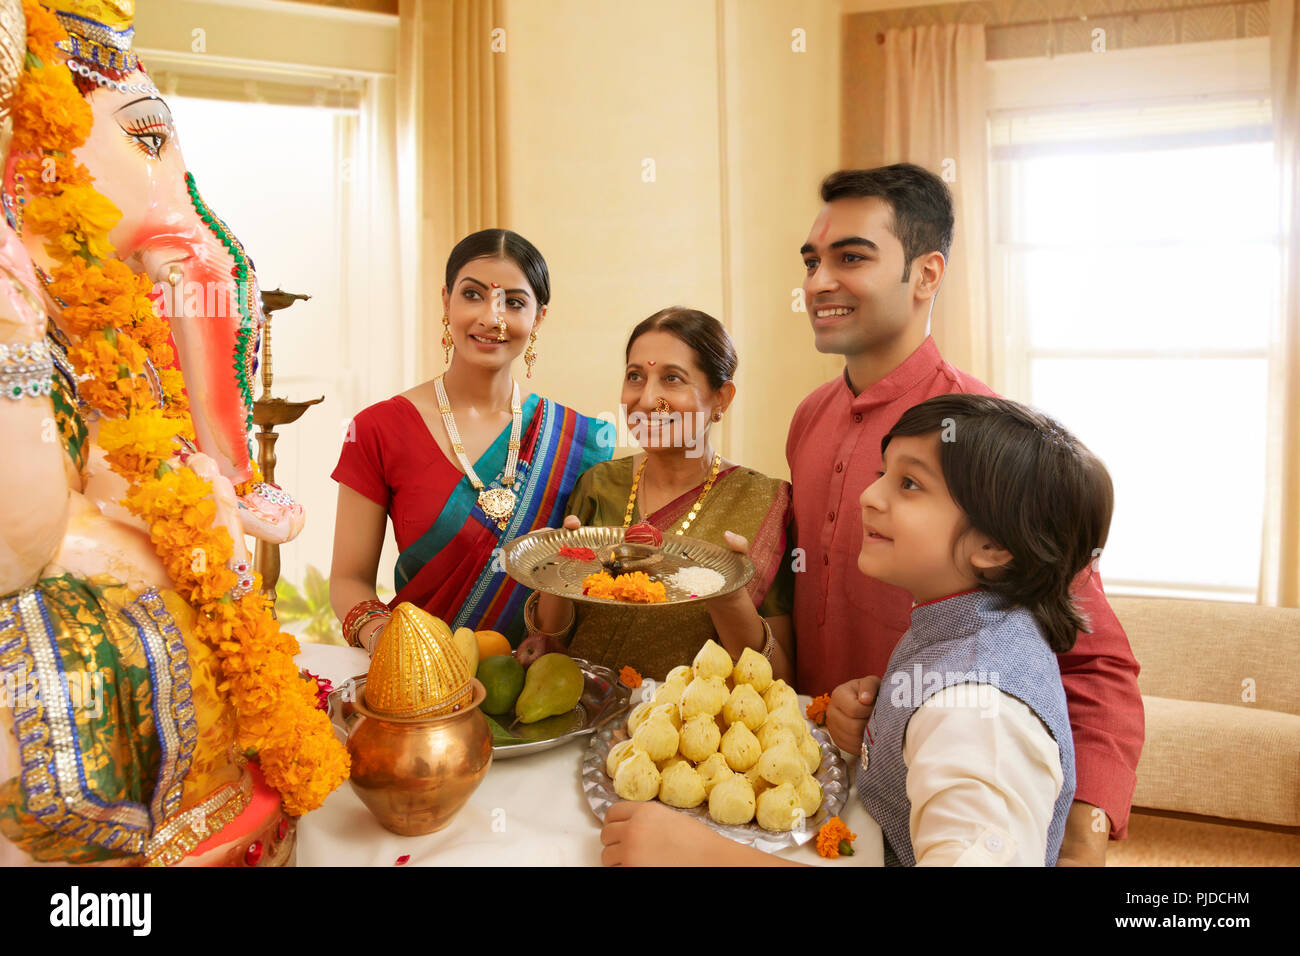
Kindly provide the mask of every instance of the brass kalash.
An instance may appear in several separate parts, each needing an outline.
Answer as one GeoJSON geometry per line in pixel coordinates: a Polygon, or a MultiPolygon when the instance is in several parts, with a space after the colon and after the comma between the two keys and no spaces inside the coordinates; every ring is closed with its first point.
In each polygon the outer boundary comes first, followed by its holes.
{"type": "Polygon", "coordinates": [[[349,733],[348,748],[351,759],[351,787],[386,829],[402,835],[420,835],[442,830],[465,805],[488,771],[492,757],[492,736],[480,706],[487,694],[445,628],[439,628],[432,616],[409,602],[402,602],[385,625],[353,707],[362,718],[349,733]]]}

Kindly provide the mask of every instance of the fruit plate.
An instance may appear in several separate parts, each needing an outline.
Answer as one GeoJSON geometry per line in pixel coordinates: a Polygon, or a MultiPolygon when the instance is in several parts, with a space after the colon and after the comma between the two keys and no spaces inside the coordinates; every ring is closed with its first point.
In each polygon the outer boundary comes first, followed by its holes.
{"type": "Polygon", "coordinates": [[[585,527],[574,529],[553,529],[534,532],[515,538],[504,547],[504,564],[507,575],[531,589],[542,591],[580,602],[627,607],[660,607],[686,604],[703,599],[725,595],[746,586],[756,571],[750,559],[727,548],[690,537],[666,535],[660,551],[664,557],[649,576],[664,583],[667,601],[651,604],[630,602],[584,595],[582,582],[586,576],[603,570],[600,561],[559,557],[559,550],[565,547],[582,547],[597,551],[608,546],[622,544],[625,529],[618,527],[585,527]],[[719,573],[725,578],[720,588],[705,595],[695,595],[679,588],[668,579],[675,573],[691,567],[708,569],[719,573]]]}
{"type": "MultiPolygon", "coordinates": [[[[706,801],[698,807],[677,811],[696,818],[714,830],[735,841],[768,852],[775,852],[789,847],[800,846],[814,839],[821,826],[832,817],[840,814],[847,800],[850,787],[844,762],[827,732],[814,726],[809,729],[822,751],[822,761],[814,777],[823,787],[823,801],[817,812],[796,829],[784,832],[766,830],[754,822],[743,825],[726,825],[717,823],[709,815],[706,801]]],[[[581,782],[592,811],[602,824],[610,807],[621,800],[605,770],[608,755],[613,746],[628,738],[626,721],[613,721],[596,732],[590,741],[581,769],[581,782]]]]}
{"type": "Polygon", "coordinates": [[[579,658],[573,658],[584,674],[585,684],[580,703],[567,713],[547,718],[529,725],[512,724],[513,715],[486,715],[493,734],[493,759],[506,759],[544,751],[561,745],[574,738],[586,735],[626,714],[629,706],[630,690],[620,682],[612,670],[579,658]]]}

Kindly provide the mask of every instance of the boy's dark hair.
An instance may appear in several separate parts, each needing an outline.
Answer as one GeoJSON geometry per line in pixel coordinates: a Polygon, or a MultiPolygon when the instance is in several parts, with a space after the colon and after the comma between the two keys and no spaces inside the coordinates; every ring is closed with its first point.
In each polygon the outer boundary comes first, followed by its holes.
{"type": "Polygon", "coordinates": [[[639,322],[630,335],[626,346],[625,361],[630,357],[630,351],[635,341],[643,334],[653,331],[665,331],[676,337],[694,351],[698,365],[705,373],[712,387],[715,391],[734,378],[739,362],[732,339],[720,321],[708,314],[698,310],[682,307],[668,307],[639,322]]]}
{"type": "Polygon", "coordinates": [[[892,438],[940,433],[940,462],[949,493],[973,526],[1012,554],[1011,561],[993,574],[980,576],[981,586],[1032,612],[1054,653],[1071,650],[1079,630],[1089,630],[1085,619],[1071,599],[1071,583],[1105,543],[1113,510],[1113,485],[1104,464],[1078,440],[1048,416],[1007,399],[958,393],[934,397],[907,410],[882,440],[882,454],[892,438]]]}
{"type": "Polygon", "coordinates": [[[507,259],[515,263],[523,273],[537,299],[539,308],[549,303],[551,290],[548,267],[540,252],[531,242],[513,231],[497,228],[491,228],[478,231],[465,237],[457,243],[449,256],[445,271],[445,283],[448,290],[452,289],[460,271],[468,262],[481,258],[494,258],[507,259]]]}
{"type": "Polygon", "coordinates": [[[828,203],[837,199],[878,197],[891,204],[894,220],[893,231],[902,244],[905,261],[902,282],[909,281],[911,263],[918,257],[937,250],[948,260],[954,232],[954,217],[952,195],[942,179],[922,167],[907,162],[865,170],[846,169],[832,173],[823,180],[820,191],[822,201],[828,203]]]}

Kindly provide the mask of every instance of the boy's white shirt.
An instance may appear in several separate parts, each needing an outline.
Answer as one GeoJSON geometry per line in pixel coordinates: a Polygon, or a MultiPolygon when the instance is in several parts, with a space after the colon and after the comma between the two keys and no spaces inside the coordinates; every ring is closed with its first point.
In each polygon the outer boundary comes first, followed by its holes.
{"type": "Polygon", "coordinates": [[[911,807],[909,824],[914,857],[918,866],[1043,866],[1054,804],[1063,784],[1059,748],[1043,723],[1026,704],[988,684],[953,685],[931,696],[911,717],[904,738],[903,757],[907,769],[906,788],[911,807]]]}

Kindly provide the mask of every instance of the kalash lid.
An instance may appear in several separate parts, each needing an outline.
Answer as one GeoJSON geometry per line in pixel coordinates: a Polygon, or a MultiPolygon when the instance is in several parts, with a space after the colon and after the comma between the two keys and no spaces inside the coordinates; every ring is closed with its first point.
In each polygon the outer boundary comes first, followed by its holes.
{"type": "Polygon", "coordinates": [[[366,707],[377,716],[398,719],[432,718],[449,714],[469,704],[473,696],[472,676],[467,662],[446,631],[432,615],[408,601],[397,606],[383,630],[373,654],[363,693],[366,707]]]}

